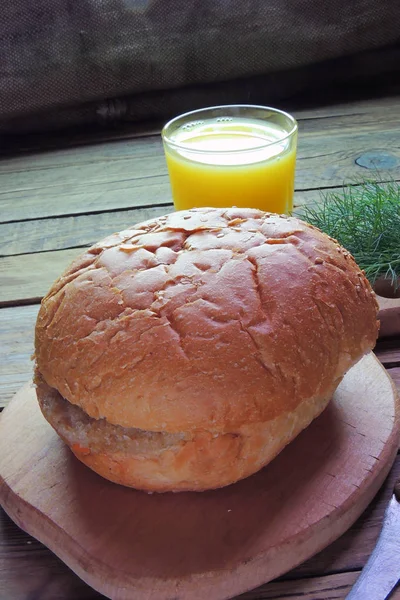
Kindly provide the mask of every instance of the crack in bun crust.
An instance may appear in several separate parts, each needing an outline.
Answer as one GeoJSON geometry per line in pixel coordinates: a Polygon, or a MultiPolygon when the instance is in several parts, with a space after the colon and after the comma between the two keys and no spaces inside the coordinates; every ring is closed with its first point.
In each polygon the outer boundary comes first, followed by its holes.
{"type": "Polygon", "coordinates": [[[150,491],[205,489],[227,485],[260,469],[323,410],[345,372],[374,346],[378,331],[376,299],[369,284],[350,254],[325,234],[297,219],[249,209],[202,209],[177,212],[139,224],[97,243],[72,263],[43,299],[36,326],[35,343],[37,389],[42,412],[82,461],[108,479],[150,491]],[[85,447],[79,440],[84,430],[89,441],[85,447]]]}

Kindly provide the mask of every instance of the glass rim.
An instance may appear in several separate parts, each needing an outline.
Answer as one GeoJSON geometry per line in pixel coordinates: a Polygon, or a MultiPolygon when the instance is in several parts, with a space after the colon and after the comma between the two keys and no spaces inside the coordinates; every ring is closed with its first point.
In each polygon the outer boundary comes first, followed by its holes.
{"type": "Polygon", "coordinates": [[[162,141],[177,149],[181,149],[187,152],[199,154],[231,154],[256,151],[274,145],[279,144],[293,136],[298,131],[298,124],[296,119],[290,114],[280,109],[262,105],[240,104],[232,104],[228,105],[219,105],[207,107],[186,112],[171,119],[164,125],[161,131],[162,141]],[[247,149],[219,150],[197,149],[190,145],[172,140],[166,133],[167,129],[176,122],[184,118],[204,112],[212,111],[218,109],[233,109],[231,108],[259,109],[281,115],[288,119],[292,123],[292,127],[288,133],[278,140],[262,144],[247,149]]]}

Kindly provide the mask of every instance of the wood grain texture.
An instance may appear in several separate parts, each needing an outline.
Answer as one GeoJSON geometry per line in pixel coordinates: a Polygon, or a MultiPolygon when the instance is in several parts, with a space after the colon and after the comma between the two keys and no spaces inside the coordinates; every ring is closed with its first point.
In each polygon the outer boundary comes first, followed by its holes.
{"type": "Polygon", "coordinates": [[[400,298],[385,298],[377,295],[377,299],[380,307],[380,336],[384,337],[399,336],[400,334],[400,298]]]}
{"type": "Polygon", "coordinates": [[[400,553],[400,504],[395,495],[393,495],[385,513],[382,530],[377,543],[371,555],[360,576],[347,599],[350,600],[376,600],[380,597],[385,599],[396,586],[400,578],[400,563],[399,559],[400,553]]]}
{"type": "Polygon", "coordinates": [[[2,284],[0,287],[0,306],[6,306],[10,304],[16,305],[26,303],[38,303],[50,288],[55,279],[59,277],[62,272],[79,253],[76,248],[69,250],[48,252],[26,255],[19,255],[0,259],[0,280],[2,284]]]}
{"type": "MultiPolygon", "coordinates": [[[[28,541],[32,541],[25,552],[18,550],[19,554],[12,565],[9,558],[4,561],[0,560],[0,571],[2,587],[0,593],[0,600],[77,600],[101,600],[105,597],[88,586],[72,572],[54,555],[44,548],[41,555],[35,555],[33,549],[34,541],[31,537],[28,541]],[[43,553],[49,555],[43,560],[43,553]]],[[[288,598],[292,600],[344,600],[359,575],[359,571],[340,573],[324,576],[316,576],[311,578],[280,581],[271,582],[239,596],[235,600],[282,600],[288,598]]],[[[400,590],[392,595],[390,600],[400,600],[400,590]]]]}
{"type": "Polygon", "coordinates": [[[389,378],[373,355],[368,355],[347,374],[328,409],[274,461],[258,474],[234,486],[210,493],[150,496],[111,484],[89,471],[75,460],[40,414],[32,389],[25,388],[2,414],[0,425],[0,499],[6,511],[22,527],[43,541],[92,586],[114,599],[143,598],[227,598],[281,574],[339,536],[360,515],[381,485],[397,452],[399,428],[399,405],[389,378]],[[12,460],[5,453],[12,446],[12,460]]]}
{"type": "MultiPolygon", "coordinates": [[[[343,600],[346,598],[358,576],[358,572],[352,573],[342,573],[309,579],[296,580],[289,582],[273,582],[264,587],[255,590],[242,595],[236,600],[281,600],[289,598],[291,600],[343,600]]],[[[400,590],[390,596],[390,600],[400,600],[400,590]]],[[[381,600],[376,597],[375,600],[381,600]]]]}
{"type": "MultiPolygon", "coordinates": [[[[95,241],[121,228],[124,224],[129,225],[142,220],[138,215],[135,221],[133,212],[130,220],[118,217],[110,219],[116,227],[108,229],[107,219],[94,219],[95,233],[91,234],[89,226],[83,231],[74,228],[73,219],[66,230],[55,240],[44,235],[39,243],[45,246],[57,245],[61,247],[68,244],[79,235],[81,240],[90,239],[87,243],[77,247],[59,250],[14,255],[0,258],[0,279],[2,283],[0,287],[0,307],[22,304],[38,303],[50,288],[52,284],[72,261],[76,257],[83,252],[83,248],[95,241]]],[[[400,299],[378,299],[382,310],[380,314],[381,322],[381,328],[380,333],[383,337],[400,335],[400,299]]],[[[140,213],[141,217],[167,213],[168,209],[148,209],[140,213]]],[[[40,228],[36,228],[35,239],[40,239],[40,228]]],[[[22,244],[30,244],[27,237],[27,241],[22,244]]]]}
{"type": "Polygon", "coordinates": [[[34,329],[37,315],[40,305],[36,305],[7,308],[0,309],[0,407],[5,406],[17,391],[23,385],[32,377],[33,364],[31,358],[34,348],[34,329]]]}
{"type": "MultiPolygon", "coordinates": [[[[66,136],[36,136],[26,139],[14,155],[0,160],[0,223],[9,223],[0,229],[1,253],[8,255],[0,260],[0,290],[4,303],[16,306],[0,309],[0,409],[31,375],[30,355],[33,349],[33,331],[38,305],[17,306],[21,303],[37,302],[53,280],[80,249],[68,250],[98,238],[119,227],[126,217],[142,211],[163,209],[162,204],[171,206],[169,185],[158,137],[159,126],[135,124],[114,131],[66,136]],[[32,259],[27,256],[13,256],[22,252],[34,253],[32,259]],[[32,228],[23,223],[32,220],[32,228]],[[45,146],[53,151],[43,153],[45,146]]],[[[315,108],[293,112],[300,121],[301,137],[295,205],[318,202],[321,188],[339,190],[344,180],[371,176],[371,171],[354,163],[358,158],[389,152],[394,166],[382,173],[384,179],[400,179],[394,158],[399,158],[399,124],[397,120],[400,98],[394,97],[315,108]]],[[[284,581],[275,581],[245,594],[242,598],[248,600],[274,599],[317,600],[344,599],[374,545],[394,479],[400,474],[398,460],[386,486],[353,527],[330,546],[289,573],[284,581]]],[[[0,510],[0,600],[99,600],[103,597],[86,585],[46,548],[15,526],[0,510]]],[[[378,343],[377,353],[395,382],[400,386],[400,338],[378,343]]],[[[400,600],[400,590],[390,598],[400,600]]]]}
{"type": "MultiPolygon", "coordinates": [[[[62,215],[80,214],[122,208],[129,208],[135,205],[146,206],[170,202],[171,198],[160,136],[152,136],[82,147],[31,154],[0,159],[0,178],[2,190],[0,196],[0,217],[2,222],[62,215]]],[[[388,170],[381,170],[381,177],[400,178],[400,126],[395,108],[391,106],[377,120],[375,112],[316,118],[301,121],[296,179],[296,191],[340,186],[345,182],[373,176],[373,172],[356,164],[356,159],[367,152],[390,151],[398,162],[388,170]]]]}
{"type": "MultiPolygon", "coordinates": [[[[124,208],[112,211],[97,212],[89,214],[78,214],[74,216],[62,216],[50,218],[32,219],[27,219],[10,223],[0,223],[0,258],[16,255],[83,247],[91,244],[111,233],[123,229],[132,224],[168,213],[173,211],[173,205],[167,193],[159,198],[151,198],[155,205],[139,205],[140,197],[133,200],[131,190],[126,190],[129,194],[129,201],[133,208],[124,208]]],[[[295,197],[295,204],[298,209],[305,204],[315,204],[321,199],[321,190],[311,190],[307,192],[296,192],[295,197]]],[[[385,308],[390,308],[393,303],[390,299],[382,299],[386,304],[385,308]]],[[[109,195],[115,202],[116,196],[115,191],[109,191],[109,195]]],[[[342,188],[338,187],[328,190],[332,192],[340,192],[342,188]]],[[[78,195],[76,199],[78,205],[81,206],[82,200],[78,195]]]]}
{"type": "MultiPolygon", "coordinates": [[[[124,134],[113,140],[108,139],[91,144],[90,150],[87,144],[70,148],[54,148],[50,151],[41,151],[41,148],[10,157],[2,156],[0,163],[0,174],[42,170],[57,169],[78,164],[87,165],[100,165],[121,160],[152,158],[156,155],[163,157],[162,145],[160,136],[161,126],[158,130],[148,131],[149,135],[124,134]]],[[[343,134],[343,125],[346,124],[349,133],[369,131],[389,131],[398,125],[397,111],[398,105],[398,99],[391,99],[391,103],[385,105],[385,111],[381,111],[382,107],[377,102],[374,110],[352,110],[346,114],[341,110],[341,114],[334,114],[332,109],[329,114],[324,114],[323,110],[308,112],[309,118],[303,118],[303,112],[293,112],[299,123],[302,136],[306,137],[315,135],[326,136],[337,133],[343,134]],[[379,109],[379,121],[375,116],[379,109]]],[[[147,167],[151,171],[151,161],[147,161],[147,167]]]]}
{"type": "Polygon", "coordinates": [[[293,112],[294,116],[299,120],[314,119],[319,120],[323,117],[353,117],[364,114],[371,115],[380,115],[384,112],[388,111],[392,112],[398,110],[399,98],[395,93],[394,95],[371,98],[360,98],[356,101],[348,102],[350,101],[340,102],[336,101],[332,104],[317,106],[313,106],[306,108],[300,108],[294,107],[293,112]]]}
{"type": "Polygon", "coordinates": [[[382,525],[384,514],[389,501],[393,494],[394,483],[400,478],[400,455],[398,455],[387,479],[377,495],[361,516],[348,531],[322,551],[300,565],[285,576],[292,579],[325,575],[329,575],[333,573],[358,570],[363,568],[373,550],[379,535],[382,525]]]}
{"type": "Polygon", "coordinates": [[[2,509],[0,509],[0,600],[96,600],[104,597],[85,584],[52,553],[39,542],[22,531],[9,519],[2,509]]]}
{"type": "Polygon", "coordinates": [[[381,362],[386,366],[393,367],[400,366],[400,336],[391,339],[379,340],[375,349],[375,353],[381,362]]]}
{"type": "Polygon", "coordinates": [[[12,224],[0,224],[0,256],[9,256],[65,249],[77,248],[76,253],[79,253],[79,247],[91,245],[109,234],[125,229],[132,225],[173,211],[173,204],[162,205],[162,206],[138,208],[128,210],[67,217],[61,218],[20,221],[12,224]]]}
{"type": "MultiPolygon", "coordinates": [[[[159,134],[165,121],[155,122],[125,122],[123,127],[106,129],[94,129],[89,132],[77,130],[63,132],[61,137],[58,131],[44,134],[30,134],[12,138],[6,148],[0,148],[0,156],[20,155],[29,152],[56,150],[73,146],[75,148],[83,145],[118,141],[140,137],[145,137],[159,134]]],[[[315,119],[319,120],[323,117],[349,117],[364,114],[381,116],[385,111],[397,110],[398,104],[398,98],[392,89],[392,95],[387,97],[376,97],[372,96],[361,98],[358,92],[355,98],[350,99],[346,102],[334,101],[330,98],[327,103],[318,105],[308,103],[300,108],[297,103],[293,106],[288,105],[282,108],[293,114],[297,120],[315,119]]]]}
{"type": "MultiPolygon", "coordinates": [[[[385,510],[393,491],[393,485],[400,475],[400,456],[397,455],[395,463],[385,484],[363,514],[349,530],[335,542],[312,558],[282,577],[280,581],[271,582],[241,596],[239,600],[256,600],[270,596],[280,600],[296,593],[315,594],[321,591],[321,582],[328,582],[331,587],[330,594],[336,593],[336,598],[343,599],[372,551],[379,534],[385,510]],[[349,570],[352,577],[343,587],[343,574],[349,570]],[[322,575],[331,575],[328,579],[322,575]]],[[[98,600],[105,597],[88,586],[81,580],[49,550],[14,524],[0,507],[0,575],[1,581],[0,600],[24,600],[28,597],[34,600],[98,600]],[[24,577],[20,577],[19,573],[24,573],[24,577]]],[[[309,600],[316,596],[306,596],[309,600]]],[[[299,597],[304,600],[304,596],[299,597]]]]}
{"type": "Polygon", "coordinates": [[[150,178],[137,179],[134,183],[130,180],[113,182],[109,181],[104,181],[100,183],[88,183],[83,180],[80,185],[70,184],[67,179],[57,190],[42,188],[24,190],[16,189],[0,195],[0,221],[4,223],[27,219],[51,218],[55,216],[88,214],[92,213],[158,205],[172,202],[168,177],[166,173],[162,175],[155,175],[150,178]]]}
{"type": "MultiPolygon", "coordinates": [[[[134,185],[130,182],[104,182],[100,184],[67,187],[63,193],[60,189],[55,193],[44,189],[13,192],[9,195],[2,196],[0,191],[0,223],[5,224],[21,221],[54,218],[53,222],[57,223],[55,217],[66,216],[78,216],[82,214],[92,214],[139,208],[153,207],[163,205],[172,207],[172,199],[167,174],[135,181],[134,185]]],[[[305,204],[317,203],[321,197],[321,189],[295,190],[294,203],[295,207],[299,207],[305,204]]],[[[339,185],[329,187],[329,191],[338,192],[343,188],[344,179],[339,185]]],[[[390,180],[390,172],[385,179],[390,180]]]]}
{"type": "Polygon", "coordinates": [[[397,387],[400,392],[400,367],[394,367],[396,368],[391,368],[387,370],[388,373],[392,379],[394,383],[397,387]]]}

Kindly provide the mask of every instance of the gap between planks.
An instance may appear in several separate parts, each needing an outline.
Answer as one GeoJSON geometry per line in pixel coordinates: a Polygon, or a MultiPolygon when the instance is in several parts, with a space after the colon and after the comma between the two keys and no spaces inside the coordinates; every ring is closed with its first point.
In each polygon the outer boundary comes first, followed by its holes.
{"type": "MultiPolygon", "coordinates": [[[[28,223],[34,221],[42,221],[65,218],[77,218],[86,216],[107,215],[118,213],[156,209],[164,209],[168,212],[174,210],[172,198],[167,198],[170,194],[160,185],[162,202],[156,202],[154,196],[148,204],[142,202],[141,198],[138,202],[135,198],[129,197],[130,204],[117,207],[110,207],[94,208],[83,213],[80,211],[51,214],[43,216],[29,216],[25,218],[20,218],[12,220],[2,220],[0,215],[0,228],[4,225],[9,225],[17,223],[28,223]]],[[[352,187],[357,188],[364,184],[361,183],[345,183],[341,186],[333,185],[325,185],[325,187],[296,190],[294,196],[294,215],[302,206],[317,203],[323,195],[340,193],[346,188],[352,187]]],[[[399,178],[394,178],[378,179],[381,184],[400,182],[400,175],[399,178]]],[[[131,188],[124,190],[117,190],[119,196],[123,197],[124,193],[129,194],[133,193],[131,188]]],[[[112,195],[112,189],[109,193],[112,195]]],[[[154,184],[154,177],[152,181],[154,184]]]]}
{"type": "MultiPolygon", "coordinates": [[[[88,214],[81,213],[22,219],[12,222],[0,223],[0,260],[7,256],[14,256],[75,248],[79,249],[91,245],[103,237],[137,223],[160,216],[173,211],[173,203],[165,203],[133,206],[93,211],[88,214]]],[[[341,193],[342,187],[333,187],[306,192],[296,192],[294,199],[294,215],[306,204],[317,204],[323,193],[341,193]]]]}

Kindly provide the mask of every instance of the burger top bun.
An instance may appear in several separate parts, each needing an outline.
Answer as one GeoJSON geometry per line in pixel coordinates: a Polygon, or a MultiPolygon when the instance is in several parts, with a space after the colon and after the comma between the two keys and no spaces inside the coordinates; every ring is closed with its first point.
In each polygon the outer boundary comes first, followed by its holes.
{"type": "Polygon", "coordinates": [[[167,433],[205,431],[219,433],[235,433],[244,425],[264,423],[299,409],[302,402],[326,397],[348,369],[374,345],[378,330],[376,301],[370,285],[350,254],[331,238],[298,219],[247,209],[222,209],[204,208],[178,212],[133,226],[92,246],[63,273],[43,300],[36,326],[36,366],[39,379],[90,417],[127,428],[167,433]]]}

